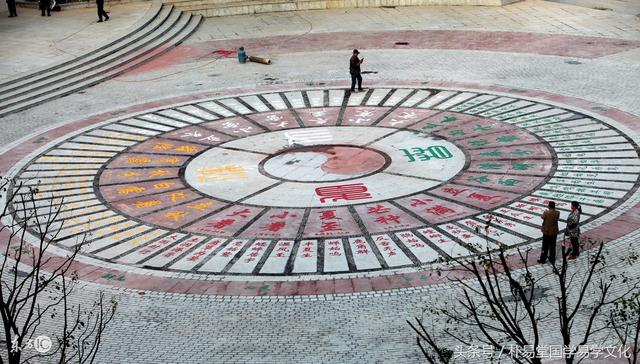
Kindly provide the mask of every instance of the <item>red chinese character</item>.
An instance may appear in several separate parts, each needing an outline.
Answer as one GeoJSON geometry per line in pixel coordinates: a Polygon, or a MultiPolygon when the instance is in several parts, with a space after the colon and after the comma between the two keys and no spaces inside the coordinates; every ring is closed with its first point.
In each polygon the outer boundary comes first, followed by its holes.
{"type": "Polygon", "coordinates": [[[381,216],[376,219],[375,222],[386,224],[387,224],[391,221],[392,222],[399,223],[400,216],[396,215],[390,215],[392,214],[385,216],[381,216]]]}
{"type": "Polygon", "coordinates": [[[337,222],[331,221],[325,221],[324,223],[323,221],[321,228],[321,232],[338,231],[340,230],[340,227],[339,227],[337,222]]]}
{"type": "Polygon", "coordinates": [[[468,190],[469,189],[457,189],[449,187],[443,189],[443,192],[445,192],[453,196],[457,196],[462,193],[468,190]]]}
{"type": "Polygon", "coordinates": [[[358,250],[357,249],[356,254],[360,255],[367,254],[370,252],[366,249],[361,249],[363,250],[358,250]]]}
{"type": "Polygon", "coordinates": [[[264,230],[272,232],[277,232],[286,226],[284,221],[280,221],[278,222],[274,222],[264,226],[260,228],[263,230],[264,230]]]}
{"type": "Polygon", "coordinates": [[[212,228],[217,229],[221,229],[227,226],[234,224],[235,220],[231,219],[225,219],[212,223],[207,223],[206,226],[212,228]]]}
{"type": "Polygon", "coordinates": [[[499,198],[499,196],[492,196],[484,195],[476,193],[472,193],[467,197],[472,198],[480,201],[487,202],[493,200],[491,199],[499,198]]]}
{"type": "Polygon", "coordinates": [[[280,219],[284,219],[288,217],[289,216],[292,218],[294,218],[298,216],[294,214],[289,215],[289,213],[287,210],[280,215],[271,215],[270,218],[272,219],[276,218],[280,219]]]}
{"type": "Polygon", "coordinates": [[[391,209],[383,206],[384,205],[377,204],[379,205],[367,207],[369,208],[368,209],[367,213],[370,214],[381,214],[386,213],[391,211],[391,209]]]}
{"type": "Polygon", "coordinates": [[[425,212],[438,216],[439,216],[448,214],[456,212],[452,209],[441,205],[437,205],[430,208],[426,209],[425,208],[425,212]]]}
{"type": "Polygon", "coordinates": [[[320,202],[325,203],[327,199],[335,202],[339,200],[345,200],[349,201],[351,200],[370,199],[371,197],[366,186],[362,183],[353,184],[332,186],[320,187],[315,189],[316,194],[320,197],[320,202]]]}
{"type": "Polygon", "coordinates": [[[243,218],[247,218],[249,216],[250,212],[250,210],[246,208],[244,208],[244,209],[240,211],[236,211],[230,214],[225,215],[227,216],[231,216],[231,217],[235,216],[239,216],[243,218]]]}
{"type": "Polygon", "coordinates": [[[326,211],[321,211],[320,220],[341,219],[339,218],[337,218],[335,214],[336,210],[324,210],[326,211]]]}
{"type": "Polygon", "coordinates": [[[431,202],[434,200],[430,199],[423,199],[425,200],[417,199],[411,199],[411,205],[412,207],[416,207],[419,205],[425,205],[429,203],[427,202],[431,202]]]}

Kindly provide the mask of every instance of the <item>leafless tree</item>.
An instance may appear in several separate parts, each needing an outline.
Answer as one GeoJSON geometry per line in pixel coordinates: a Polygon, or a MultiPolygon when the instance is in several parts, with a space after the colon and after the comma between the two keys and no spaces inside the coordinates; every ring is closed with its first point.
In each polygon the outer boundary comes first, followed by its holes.
{"type": "Polygon", "coordinates": [[[0,296],[0,313],[3,323],[4,349],[0,355],[0,364],[15,364],[47,361],[61,363],[93,363],[99,348],[103,332],[115,314],[117,302],[105,300],[103,294],[88,308],[70,302],[70,297],[79,280],[71,269],[82,244],[67,252],[65,256],[47,254],[52,249],[51,242],[61,238],[60,233],[65,221],[60,222],[63,201],[47,195],[39,194],[38,189],[4,178],[0,181],[0,199],[4,199],[0,216],[0,246],[2,250],[0,296]],[[40,332],[45,327],[54,332],[40,332]]]}
{"type": "Polygon", "coordinates": [[[422,318],[416,318],[415,322],[407,321],[416,334],[417,345],[428,363],[477,362],[479,356],[491,361],[539,364],[549,349],[549,328],[562,339],[561,354],[567,364],[581,361],[591,355],[595,345],[611,347],[613,336],[616,345],[625,345],[635,349],[635,356],[629,359],[629,363],[637,363],[637,346],[640,327],[638,292],[639,283],[637,278],[627,274],[626,268],[637,263],[638,257],[631,253],[623,258],[609,257],[602,242],[586,241],[582,243],[591,247],[576,261],[568,261],[568,251],[563,247],[560,261],[544,269],[533,269],[534,257],[530,256],[530,250],[521,250],[509,255],[503,246],[496,251],[488,251],[473,259],[454,258],[447,267],[438,273],[448,276],[458,298],[424,309],[422,318]],[[461,348],[474,350],[459,353],[451,349],[452,344],[461,348]],[[476,354],[474,361],[467,354],[476,354]]]}

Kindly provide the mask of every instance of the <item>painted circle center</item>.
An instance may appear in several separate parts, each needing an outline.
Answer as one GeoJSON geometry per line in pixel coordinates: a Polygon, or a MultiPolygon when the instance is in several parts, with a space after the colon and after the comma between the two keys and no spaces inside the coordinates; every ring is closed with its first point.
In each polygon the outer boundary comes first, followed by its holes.
{"type": "Polygon", "coordinates": [[[365,148],[353,146],[330,146],[309,146],[288,151],[266,159],[263,165],[263,171],[268,175],[279,179],[302,182],[325,181],[340,181],[378,172],[386,166],[387,160],[383,154],[377,151],[365,148]]]}

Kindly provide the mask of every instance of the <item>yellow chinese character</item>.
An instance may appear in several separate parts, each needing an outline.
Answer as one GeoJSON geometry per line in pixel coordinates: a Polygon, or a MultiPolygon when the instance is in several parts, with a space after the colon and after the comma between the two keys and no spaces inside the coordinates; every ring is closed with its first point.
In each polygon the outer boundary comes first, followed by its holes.
{"type": "Polygon", "coordinates": [[[131,157],[126,160],[127,165],[128,164],[145,164],[151,162],[151,159],[147,157],[131,157]]]}
{"type": "Polygon", "coordinates": [[[171,211],[173,212],[168,212],[164,214],[164,218],[165,217],[174,221],[177,222],[179,221],[187,215],[187,212],[183,211],[171,211]]]}
{"type": "Polygon", "coordinates": [[[215,203],[212,201],[208,201],[210,202],[202,202],[194,205],[190,205],[186,207],[189,208],[198,210],[202,212],[203,211],[207,208],[213,205],[215,203]]]}
{"type": "Polygon", "coordinates": [[[173,145],[169,143],[158,143],[160,144],[156,144],[153,148],[155,150],[169,150],[173,148],[173,145]]]}
{"type": "Polygon", "coordinates": [[[143,187],[135,186],[132,186],[123,188],[117,190],[118,194],[127,195],[130,193],[139,193],[145,191],[145,188],[143,187]]]}
{"type": "Polygon", "coordinates": [[[167,158],[162,158],[158,160],[158,162],[163,163],[175,164],[180,162],[180,159],[176,157],[165,157],[167,158]]]}
{"type": "Polygon", "coordinates": [[[169,188],[175,184],[174,182],[161,182],[153,185],[153,188],[156,189],[164,189],[169,188]]]}
{"type": "Polygon", "coordinates": [[[175,193],[171,193],[169,196],[172,202],[174,203],[178,201],[178,199],[182,199],[186,198],[186,194],[183,192],[173,192],[175,193]]]}
{"type": "Polygon", "coordinates": [[[141,175],[141,173],[135,172],[126,172],[119,174],[118,177],[125,178],[140,177],[141,175]]]}
{"type": "Polygon", "coordinates": [[[140,201],[136,203],[135,202],[135,207],[139,209],[156,206],[162,203],[160,200],[150,200],[148,201],[140,201]]]}
{"type": "Polygon", "coordinates": [[[175,151],[190,153],[194,153],[198,152],[199,149],[198,148],[193,146],[184,145],[176,148],[175,147],[175,151]]]}
{"type": "Polygon", "coordinates": [[[164,170],[160,169],[158,170],[154,170],[149,173],[149,176],[152,177],[158,177],[167,175],[171,172],[164,170]]]}
{"type": "Polygon", "coordinates": [[[202,167],[197,169],[197,175],[199,183],[204,183],[208,181],[233,180],[246,179],[247,175],[245,170],[243,166],[239,165],[229,165],[220,167],[206,168],[202,167]]]}

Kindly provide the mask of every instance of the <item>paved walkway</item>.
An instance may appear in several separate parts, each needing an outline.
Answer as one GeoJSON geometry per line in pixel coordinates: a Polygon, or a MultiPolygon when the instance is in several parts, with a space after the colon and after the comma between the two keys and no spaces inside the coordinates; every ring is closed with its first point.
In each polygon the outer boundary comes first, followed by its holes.
{"type": "MultiPolygon", "coordinates": [[[[474,244],[502,243],[538,247],[537,217],[546,199],[583,201],[585,235],[614,241],[606,245],[613,254],[625,254],[628,244],[637,242],[639,219],[637,145],[639,141],[640,21],[628,13],[531,0],[501,8],[447,7],[335,10],[208,19],[184,45],[140,69],[78,93],[3,118],[1,171],[47,179],[46,188],[82,202],[72,207],[70,233],[92,229],[92,243],[78,260],[82,286],[73,300],[87,304],[101,290],[119,299],[119,312],[105,339],[99,362],[380,363],[416,363],[422,360],[405,320],[422,315],[424,308],[457,293],[430,272],[434,258],[474,253],[474,244]],[[365,150],[371,165],[355,170],[325,163],[332,150],[306,149],[300,155],[276,151],[296,134],[365,150]],[[363,184],[353,202],[325,203],[321,184],[299,180],[326,168],[324,177],[337,184],[345,178],[363,184]],[[422,147],[446,147],[449,153],[429,157],[442,165],[424,177],[414,165],[424,163],[407,142],[426,127],[439,138],[414,141],[422,147]],[[346,59],[355,46],[363,51],[366,93],[346,94],[346,59]],[[239,64],[231,51],[244,44],[250,53],[273,57],[273,65],[239,64]],[[479,240],[470,223],[480,224],[489,210],[501,219],[488,238],[479,240]],[[236,167],[204,172],[212,161],[232,161],[236,167]],[[291,166],[304,157],[316,161],[303,173],[291,166]],[[326,134],[304,134],[309,126],[325,128],[326,134]],[[190,159],[185,173],[169,164],[190,159]],[[405,180],[388,185],[391,178],[413,178],[411,184],[405,180]],[[233,171],[212,185],[208,179],[233,171]],[[259,185],[268,179],[279,180],[275,185],[259,185]],[[138,185],[142,173],[151,181],[138,185]],[[281,229],[291,222],[298,230],[281,229]],[[206,149],[205,158],[191,157],[206,149]],[[232,224],[246,218],[241,228],[232,224]],[[436,126],[450,120],[454,126],[436,126]],[[69,180],[53,180],[67,174],[69,180]]],[[[71,36],[68,50],[80,46],[71,36]]],[[[560,205],[564,219],[568,207],[560,205]]],[[[25,56],[36,48],[25,47],[25,56]]]]}

